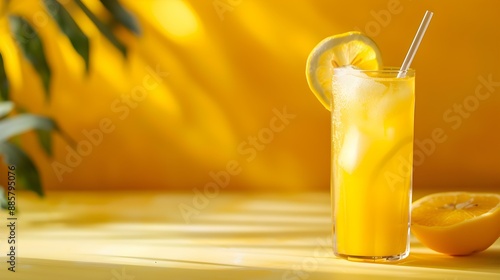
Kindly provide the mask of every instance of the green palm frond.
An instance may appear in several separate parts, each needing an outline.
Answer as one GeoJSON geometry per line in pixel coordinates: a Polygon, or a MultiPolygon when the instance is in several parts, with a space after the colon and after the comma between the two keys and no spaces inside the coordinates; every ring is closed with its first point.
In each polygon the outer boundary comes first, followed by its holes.
{"type": "MultiPolygon", "coordinates": [[[[31,130],[50,132],[57,129],[55,122],[49,118],[26,113],[13,116],[6,118],[5,117],[13,112],[14,106],[12,102],[6,101],[0,103],[0,152],[6,165],[15,165],[18,172],[18,177],[21,184],[27,189],[35,192],[40,195],[43,195],[43,190],[41,186],[38,170],[33,162],[25,152],[15,144],[9,142],[10,139],[18,135],[31,130]]],[[[4,205],[0,200],[0,206],[4,205]]],[[[3,195],[2,189],[0,191],[3,195]]]]}
{"type": "Polygon", "coordinates": [[[1,53],[0,54],[0,100],[8,100],[9,98],[9,84],[7,76],[5,71],[3,57],[1,53]]]}
{"type": "Polygon", "coordinates": [[[89,51],[90,45],[88,37],[86,36],[66,9],[60,3],[55,0],[43,0],[44,4],[48,12],[55,21],[60,29],[66,36],[70,41],[74,49],[81,57],[84,60],[87,73],[89,70],[89,51]]]}
{"type": "Polygon", "coordinates": [[[16,167],[17,173],[17,177],[18,185],[23,186],[27,189],[36,193],[41,196],[43,196],[43,191],[38,171],[34,163],[26,153],[20,148],[16,145],[8,142],[0,142],[0,153],[3,154],[4,160],[7,165],[12,165],[16,167]]]}
{"type": "Polygon", "coordinates": [[[23,55],[35,69],[42,81],[46,95],[49,97],[51,70],[46,59],[43,45],[40,37],[31,24],[21,16],[11,15],[9,18],[9,22],[10,30],[12,33],[16,42],[21,50],[23,55]]]}
{"type": "MultiPolygon", "coordinates": [[[[11,100],[9,78],[5,66],[5,58],[0,51],[0,156],[8,165],[15,164],[19,171],[18,175],[25,188],[44,195],[36,165],[22,149],[11,141],[15,136],[30,130],[36,130],[40,145],[48,156],[52,156],[52,143],[51,136],[53,131],[59,132],[66,141],[71,141],[63,131],[59,129],[55,121],[47,117],[34,115],[27,113],[20,114],[15,112],[16,106],[11,100]]],[[[44,88],[46,100],[50,102],[50,94],[52,75],[50,63],[46,57],[43,40],[38,34],[36,26],[23,16],[9,13],[10,0],[0,0],[4,2],[3,9],[0,13],[0,17],[8,17],[9,32],[26,61],[33,67],[44,88]]],[[[56,24],[61,32],[69,39],[74,50],[84,62],[86,73],[90,71],[92,64],[90,60],[90,40],[64,6],[56,0],[39,0],[41,5],[56,24]]],[[[136,18],[117,0],[100,0],[101,4],[111,15],[113,22],[122,26],[137,36],[141,34],[141,29],[136,18]]],[[[126,46],[113,32],[109,27],[80,0],[71,0],[90,20],[107,40],[126,58],[127,50],[126,46]]],[[[2,187],[0,185],[0,207],[5,206],[2,187]]]]}
{"type": "Polygon", "coordinates": [[[142,32],[137,20],[136,19],[133,14],[128,11],[120,4],[118,0],[99,0],[103,5],[110,13],[113,17],[114,20],[126,28],[133,33],[139,36],[142,32]]]}
{"type": "Polygon", "coordinates": [[[99,19],[81,0],[74,0],[74,1],[81,9],[94,24],[103,35],[121,52],[124,57],[126,57],[127,53],[127,51],[125,45],[116,37],[108,26],[107,26],[101,21],[99,19]]]}

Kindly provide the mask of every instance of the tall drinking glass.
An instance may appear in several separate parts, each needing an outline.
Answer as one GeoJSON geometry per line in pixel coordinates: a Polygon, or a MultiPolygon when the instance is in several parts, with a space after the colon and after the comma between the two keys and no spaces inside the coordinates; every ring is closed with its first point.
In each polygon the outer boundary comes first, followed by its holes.
{"type": "Polygon", "coordinates": [[[336,256],[352,260],[379,261],[392,261],[401,260],[409,255],[410,205],[411,201],[415,95],[415,72],[410,68],[404,77],[398,78],[399,69],[391,68],[375,71],[358,70],[350,68],[335,68],[332,85],[332,195],[334,244],[334,252],[336,256]]]}

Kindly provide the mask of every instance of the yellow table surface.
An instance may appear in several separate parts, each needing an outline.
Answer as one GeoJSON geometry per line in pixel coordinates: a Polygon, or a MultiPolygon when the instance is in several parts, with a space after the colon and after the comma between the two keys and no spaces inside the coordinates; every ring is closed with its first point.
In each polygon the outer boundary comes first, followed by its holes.
{"type": "Polygon", "coordinates": [[[330,201],[328,193],[276,194],[262,194],[232,193],[222,190],[220,194],[208,200],[208,206],[202,209],[187,223],[179,209],[180,205],[193,205],[194,193],[114,193],[66,192],[48,193],[45,199],[40,199],[28,193],[18,193],[17,205],[20,209],[17,222],[17,260],[15,273],[9,272],[6,264],[7,240],[7,212],[0,213],[0,279],[95,279],[118,280],[167,279],[400,279],[500,279],[500,239],[486,251],[472,256],[462,257],[452,257],[439,254],[424,247],[415,239],[411,239],[411,254],[407,259],[397,264],[380,264],[351,262],[331,256],[330,217],[330,201]]]}

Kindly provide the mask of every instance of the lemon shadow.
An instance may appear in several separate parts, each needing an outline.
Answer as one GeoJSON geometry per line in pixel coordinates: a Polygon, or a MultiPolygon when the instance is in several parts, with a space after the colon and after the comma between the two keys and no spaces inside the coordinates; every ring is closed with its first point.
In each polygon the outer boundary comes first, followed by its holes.
{"type": "Polygon", "coordinates": [[[475,270],[484,272],[486,271],[500,273],[500,248],[496,247],[492,247],[480,253],[467,256],[451,256],[442,254],[435,252],[412,252],[407,259],[399,263],[401,265],[413,267],[422,267],[431,268],[448,269],[469,271],[473,271],[475,270]]]}

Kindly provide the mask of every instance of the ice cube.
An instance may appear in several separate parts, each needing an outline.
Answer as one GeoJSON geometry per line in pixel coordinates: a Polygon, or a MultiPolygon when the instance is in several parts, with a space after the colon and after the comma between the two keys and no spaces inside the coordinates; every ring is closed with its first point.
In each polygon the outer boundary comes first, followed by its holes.
{"type": "Polygon", "coordinates": [[[385,129],[385,136],[391,136],[387,126],[388,123],[391,123],[391,120],[404,116],[411,112],[412,112],[413,101],[412,96],[412,92],[410,88],[398,85],[391,84],[389,88],[386,93],[382,96],[379,102],[374,103],[368,115],[371,120],[377,121],[378,125],[382,125],[382,129],[385,129]]]}
{"type": "Polygon", "coordinates": [[[345,105],[348,104],[368,104],[375,98],[380,98],[387,88],[384,84],[377,82],[371,77],[362,72],[349,68],[344,68],[341,70],[336,71],[332,81],[332,85],[334,100],[345,105]]]}
{"type": "Polygon", "coordinates": [[[370,113],[374,116],[379,115],[386,116],[392,113],[398,109],[403,105],[410,100],[411,94],[411,90],[391,84],[387,93],[383,95],[380,101],[374,106],[370,113]]]}
{"type": "Polygon", "coordinates": [[[352,125],[347,131],[344,137],[338,160],[340,166],[351,175],[361,162],[362,157],[365,153],[369,145],[369,139],[367,135],[362,132],[356,127],[352,125]]]}

